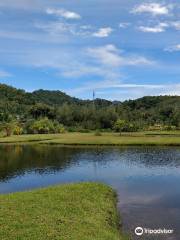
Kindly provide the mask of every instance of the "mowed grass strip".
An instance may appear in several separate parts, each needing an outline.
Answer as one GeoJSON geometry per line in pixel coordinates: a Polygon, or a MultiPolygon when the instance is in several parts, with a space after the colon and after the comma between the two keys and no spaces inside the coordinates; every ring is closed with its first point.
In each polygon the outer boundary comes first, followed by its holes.
{"type": "Polygon", "coordinates": [[[180,146],[180,136],[173,135],[173,136],[160,135],[148,136],[149,135],[135,134],[134,133],[127,135],[112,134],[106,133],[102,134],[102,136],[96,136],[92,133],[67,133],[69,134],[64,134],[62,135],[58,138],[50,140],[41,141],[41,143],[57,144],[66,145],[95,145],[124,146],[129,145],[136,146],[141,145],[164,146],[180,146]]]}
{"type": "Polygon", "coordinates": [[[0,239],[6,240],[46,240],[44,239],[55,240],[119,240],[128,239],[121,235],[118,225],[119,220],[116,208],[116,196],[113,190],[109,187],[105,185],[96,183],[81,183],[79,184],[68,184],[25,192],[16,193],[0,196],[0,239]]]}
{"type": "Polygon", "coordinates": [[[12,136],[10,137],[0,138],[0,143],[45,143],[50,144],[73,145],[113,145],[117,145],[121,146],[126,145],[142,145],[175,146],[180,146],[180,131],[172,132],[148,132],[128,133],[124,133],[121,135],[117,133],[102,133],[101,136],[95,136],[95,133],[73,133],[55,134],[33,135],[12,136]]]}

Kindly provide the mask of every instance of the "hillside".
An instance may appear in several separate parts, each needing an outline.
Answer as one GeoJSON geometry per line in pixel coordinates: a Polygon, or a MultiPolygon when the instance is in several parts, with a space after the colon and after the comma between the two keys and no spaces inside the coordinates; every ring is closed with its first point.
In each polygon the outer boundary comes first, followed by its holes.
{"type": "Polygon", "coordinates": [[[73,126],[89,129],[98,129],[96,128],[112,129],[114,122],[118,119],[122,119],[140,126],[159,124],[179,126],[180,124],[180,96],[156,96],[152,97],[148,96],[134,100],[130,100],[122,102],[116,101],[111,102],[103,99],[96,99],[95,101],[87,100],[81,100],[70,96],[60,91],[56,91],[40,90],[30,93],[0,83],[0,121],[9,121],[10,118],[16,119],[21,122],[21,121],[26,122],[30,119],[35,119],[43,117],[47,117],[50,119],[55,120],[67,126],[73,126]]]}

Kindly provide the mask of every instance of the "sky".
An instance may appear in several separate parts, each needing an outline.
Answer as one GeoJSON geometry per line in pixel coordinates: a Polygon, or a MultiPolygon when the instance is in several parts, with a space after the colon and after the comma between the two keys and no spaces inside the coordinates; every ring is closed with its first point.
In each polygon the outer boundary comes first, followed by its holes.
{"type": "Polygon", "coordinates": [[[149,95],[180,95],[180,2],[176,0],[166,1],[100,0],[0,0],[0,82],[29,91],[40,89],[59,90],[76,97],[84,99],[92,99],[94,90],[97,98],[103,98],[111,100],[117,100],[134,99],[149,95]]]}

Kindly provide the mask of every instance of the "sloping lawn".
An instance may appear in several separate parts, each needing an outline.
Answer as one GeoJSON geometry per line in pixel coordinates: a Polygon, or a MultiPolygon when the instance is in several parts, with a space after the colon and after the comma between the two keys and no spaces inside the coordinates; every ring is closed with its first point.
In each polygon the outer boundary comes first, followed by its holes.
{"type": "Polygon", "coordinates": [[[69,240],[119,240],[128,239],[121,235],[118,225],[119,219],[117,215],[116,204],[116,196],[113,190],[109,187],[105,185],[96,183],[81,183],[79,184],[68,184],[25,192],[16,193],[4,195],[0,195],[0,239],[5,240],[69,240]]]}

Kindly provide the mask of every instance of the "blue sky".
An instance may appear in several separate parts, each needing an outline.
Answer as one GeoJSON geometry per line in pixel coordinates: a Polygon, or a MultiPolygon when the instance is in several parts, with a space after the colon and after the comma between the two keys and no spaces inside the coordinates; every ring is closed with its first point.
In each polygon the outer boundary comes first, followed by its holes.
{"type": "Polygon", "coordinates": [[[60,90],[77,97],[85,99],[92,98],[92,91],[96,91],[96,97],[101,98],[121,100],[138,98],[147,95],[180,95],[180,3],[176,1],[156,1],[112,0],[23,0],[0,0],[0,82],[30,91],[41,89],[60,90]]]}

